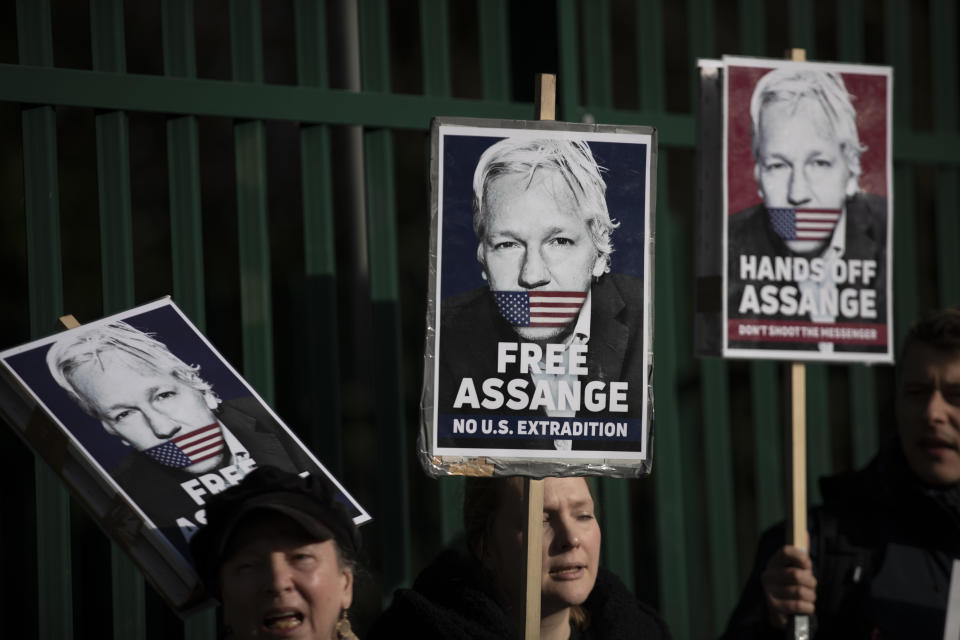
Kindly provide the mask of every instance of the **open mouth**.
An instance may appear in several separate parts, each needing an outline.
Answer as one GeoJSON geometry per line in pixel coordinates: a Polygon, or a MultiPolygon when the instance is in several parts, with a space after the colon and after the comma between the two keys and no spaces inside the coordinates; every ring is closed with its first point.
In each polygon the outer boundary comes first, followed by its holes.
{"type": "Polygon", "coordinates": [[[933,436],[929,437],[924,437],[919,439],[918,444],[921,448],[933,452],[957,451],[957,444],[941,438],[933,436]]]}
{"type": "Polygon", "coordinates": [[[303,622],[304,618],[304,614],[294,611],[281,611],[269,613],[263,617],[263,627],[269,631],[276,632],[285,632],[299,627],[303,622]]]}
{"type": "Polygon", "coordinates": [[[573,564],[571,565],[563,565],[553,568],[549,572],[549,574],[552,578],[562,580],[570,580],[579,579],[584,574],[586,569],[585,565],[577,564],[573,564]]]}

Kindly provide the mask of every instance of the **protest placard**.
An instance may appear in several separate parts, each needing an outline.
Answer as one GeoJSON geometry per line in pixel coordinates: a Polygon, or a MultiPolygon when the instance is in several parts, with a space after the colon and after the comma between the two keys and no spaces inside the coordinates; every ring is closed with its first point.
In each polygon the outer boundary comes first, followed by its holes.
{"type": "Polygon", "coordinates": [[[723,57],[723,166],[723,298],[722,355],[729,357],[832,361],[891,362],[893,358],[892,321],[892,72],[889,67],[723,57]]]}
{"type": "Polygon", "coordinates": [[[173,607],[182,610],[202,602],[188,546],[189,537],[205,522],[204,505],[208,497],[236,484],[255,467],[268,465],[325,478],[358,524],[371,519],[369,515],[169,299],[164,299],[0,353],[6,386],[0,402],[4,416],[26,442],[53,467],[101,525],[134,559],[173,607]]]}
{"type": "Polygon", "coordinates": [[[652,278],[651,261],[656,135],[652,128],[542,122],[439,119],[433,125],[432,246],[421,451],[428,473],[445,474],[444,459],[477,458],[499,461],[498,473],[537,474],[554,462],[553,472],[587,470],[592,465],[622,466],[625,476],[649,470],[652,278]]]}

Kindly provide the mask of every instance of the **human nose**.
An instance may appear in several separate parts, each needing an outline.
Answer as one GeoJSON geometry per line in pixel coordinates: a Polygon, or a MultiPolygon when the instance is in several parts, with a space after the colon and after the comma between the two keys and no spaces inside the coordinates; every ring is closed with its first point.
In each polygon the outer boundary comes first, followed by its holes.
{"type": "Polygon", "coordinates": [[[289,565],[282,556],[277,555],[270,559],[268,571],[269,573],[267,581],[267,592],[272,595],[277,595],[293,589],[293,581],[289,565]]]}
{"type": "Polygon", "coordinates": [[[171,438],[179,432],[183,427],[175,420],[163,413],[152,409],[147,409],[144,413],[148,426],[157,438],[163,439],[167,439],[171,438]]]}
{"type": "Polygon", "coordinates": [[[934,389],[927,401],[925,409],[925,414],[928,424],[938,424],[946,422],[947,418],[947,414],[948,404],[946,400],[939,389],[934,389]]]}
{"type": "Polygon", "coordinates": [[[538,249],[527,249],[524,254],[523,261],[519,276],[519,284],[525,288],[535,288],[550,283],[550,277],[549,271],[538,249]]]}
{"type": "Polygon", "coordinates": [[[790,204],[794,206],[807,203],[811,200],[811,193],[809,181],[802,170],[791,170],[790,182],[788,186],[788,200],[790,204]]]}
{"type": "Polygon", "coordinates": [[[554,526],[555,538],[555,542],[561,551],[578,547],[581,543],[579,532],[576,527],[574,522],[565,518],[560,518],[554,526]]]}

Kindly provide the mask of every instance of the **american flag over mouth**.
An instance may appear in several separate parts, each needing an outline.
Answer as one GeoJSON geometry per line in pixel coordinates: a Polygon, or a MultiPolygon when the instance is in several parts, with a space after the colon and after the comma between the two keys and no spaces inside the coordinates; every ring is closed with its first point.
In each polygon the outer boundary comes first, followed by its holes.
{"type": "Polygon", "coordinates": [[[219,423],[214,423],[176,437],[166,442],[143,451],[148,455],[160,463],[173,468],[183,468],[217,455],[224,449],[224,442],[219,423]]]}
{"type": "Polygon", "coordinates": [[[785,240],[802,240],[823,241],[831,236],[842,213],[842,209],[806,208],[768,208],[771,222],[777,234],[785,240]]]}
{"type": "Polygon", "coordinates": [[[519,327],[565,327],[576,318],[587,296],[587,292],[553,291],[494,291],[494,295],[501,314],[511,325],[519,327]]]}

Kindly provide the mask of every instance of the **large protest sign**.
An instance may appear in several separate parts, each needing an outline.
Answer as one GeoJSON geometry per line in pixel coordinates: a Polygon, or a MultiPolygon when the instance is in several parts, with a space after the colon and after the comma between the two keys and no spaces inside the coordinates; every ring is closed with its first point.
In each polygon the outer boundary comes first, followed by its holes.
{"type": "Polygon", "coordinates": [[[650,404],[652,259],[651,250],[656,139],[652,128],[538,122],[438,119],[433,125],[432,245],[421,450],[427,473],[445,474],[447,462],[472,457],[498,462],[497,473],[538,473],[553,463],[552,472],[590,472],[590,465],[604,465],[611,475],[635,475],[649,471],[651,433],[650,404]]]}
{"type": "Polygon", "coordinates": [[[198,604],[199,593],[188,545],[189,537],[205,522],[204,505],[209,497],[239,482],[252,469],[265,465],[325,477],[358,524],[371,518],[168,298],[0,353],[8,386],[0,398],[4,416],[34,450],[54,468],[115,540],[132,555],[173,607],[180,609],[198,604]]]}
{"type": "Polygon", "coordinates": [[[881,67],[725,57],[721,66],[723,74],[723,300],[722,354],[731,357],[876,362],[892,362],[892,129],[891,125],[892,73],[890,67],[881,67]]]}

